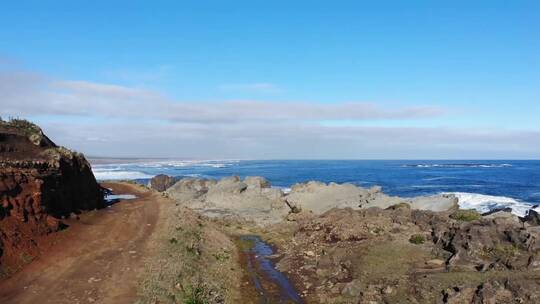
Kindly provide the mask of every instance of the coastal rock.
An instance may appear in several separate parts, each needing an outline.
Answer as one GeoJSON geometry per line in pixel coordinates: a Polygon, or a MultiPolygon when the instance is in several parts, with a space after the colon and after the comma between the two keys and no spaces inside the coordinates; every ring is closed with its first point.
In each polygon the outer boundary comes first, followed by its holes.
{"type": "Polygon", "coordinates": [[[506,209],[495,210],[495,211],[483,214],[483,218],[490,219],[494,219],[501,218],[506,219],[512,221],[516,224],[521,224],[522,222],[518,216],[512,213],[512,209],[510,208],[504,208],[506,209]]]}
{"type": "Polygon", "coordinates": [[[264,188],[270,188],[270,183],[266,178],[258,176],[249,176],[244,179],[244,183],[248,186],[249,189],[253,189],[253,188],[257,189],[264,188]]]}
{"type": "Polygon", "coordinates": [[[37,256],[39,252],[39,243],[40,237],[60,229],[64,226],[60,219],[69,217],[72,213],[77,214],[84,210],[89,210],[105,206],[102,190],[96,181],[88,163],[83,155],[58,146],[45,136],[38,126],[23,120],[13,120],[9,122],[0,121],[0,248],[0,264],[1,268],[10,267],[16,267],[24,262],[22,256],[37,256]]]}
{"type": "Polygon", "coordinates": [[[288,204],[293,208],[312,211],[316,214],[321,214],[333,208],[349,208],[356,209],[376,207],[385,208],[403,203],[408,204],[412,209],[427,210],[440,212],[458,208],[458,201],[456,197],[452,195],[441,195],[425,196],[407,199],[389,196],[383,193],[381,187],[377,186],[367,189],[348,183],[343,184],[331,183],[327,184],[319,182],[311,181],[307,183],[294,185],[286,198],[288,204]]]}
{"type": "Polygon", "coordinates": [[[165,191],[173,185],[174,185],[177,180],[176,178],[167,175],[162,174],[158,175],[157,175],[150,180],[150,188],[151,188],[159,192],[163,192],[165,191]]]}
{"type": "Polygon", "coordinates": [[[437,226],[433,228],[434,241],[442,246],[446,250],[452,253],[452,257],[448,261],[449,267],[454,267],[485,271],[506,269],[510,270],[525,269],[532,258],[540,248],[540,230],[535,227],[525,228],[511,219],[501,218],[486,219],[465,223],[455,223],[450,226],[437,226]]]}
{"type": "Polygon", "coordinates": [[[239,176],[232,176],[230,177],[226,177],[219,180],[209,191],[215,194],[217,193],[224,194],[238,194],[242,192],[248,188],[248,185],[240,180],[239,176]]]}
{"type": "Polygon", "coordinates": [[[523,220],[527,223],[531,225],[535,225],[536,226],[540,225],[540,213],[537,211],[533,209],[530,209],[527,214],[524,218],[523,220]]]}
{"type": "Polygon", "coordinates": [[[183,178],[175,183],[175,184],[166,190],[166,192],[169,197],[179,201],[185,201],[195,199],[208,192],[209,187],[215,185],[217,181],[213,180],[193,178],[183,178]]]}
{"type": "Polygon", "coordinates": [[[534,279],[523,277],[522,271],[536,270],[540,264],[537,257],[540,247],[537,243],[540,236],[540,226],[525,227],[511,218],[478,219],[470,220],[451,218],[452,212],[436,212],[412,209],[404,202],[386,209],[372,208],[354,210],[350,208],[334,208],[322,214],[296,218],[294,231],[276,245],[283,256],[276,266],[298,281],[312,286],[306,302],[328,299],[345,303],[365,303],[372,301],[379,303],[394,303],[398,298],[410,303],[513,303],[513,299],[520,298],[524,301],[514,303],[534,303],[540,291],[530,285],[540,281],[540,274],[530,274],[534,279]],[[423,243],[413,243],[409,241],[413,235],[422,235],[425,239],[423,243]],[[512,283],[496,281],[501,275],[505,278],[512,278],[512,283]],[[519,288],[519,284],[530,286],[531,290],[519,288]],[[471,283],[470,278],[475,278],[481,285],[471,283]],[[333,286],[341,286],[337,295],[333,286]]]}
{"type": "Polygon", "coordinates": [[[211,217],[232,217],[254,222],[258,225],[264,225],[281,221],[286,217],[290,210],[283,199],[283,193],[280,189],[272,188],[270,184],[266,179],[259,177],[246,177],[243,181],[237,176],[233,176],[224,178],[218,181],[213,180],[193,179],[183,179],[178,182],[167,190],[167,194],[172,198],[183,204],[204,214],[211,217]]]}
{"type": "Polygon", "coordinates": [[[339,184],[333,183],[327,184],[315,181],[311,181],[306,183],[293,185],[290,192],[286,197],[287,202],[290,206],[298,209],[311,211],[317,214],[321,214],[333,208],[352,208],[359,209],[364,204],[368,203],[368,199],[371,195],[369,191],[351,184],[339,184]]]}
{"type": "Polygon", "coordinates": [[[537,281],[533,280],[515,279],[500,280],[498,279],[491,279],[477,286],[471,285],[465,285],[457,286],[447,289],[443,294],[443,303],[487,303],[492,304],[505,303],[535,303],[539,300],[540,292],[538,289],[539,285],[537,281]]]}
{"type": "Polygon", "coordinates": [[[453,195],[441,194],[437,195],[427,196],[422,196],[410,199],[411,208],[421,210],[428,210],[436,212],[443,212],[451,210],[457,210],[459,207],[458,202],[458,198],[453,195]]]}

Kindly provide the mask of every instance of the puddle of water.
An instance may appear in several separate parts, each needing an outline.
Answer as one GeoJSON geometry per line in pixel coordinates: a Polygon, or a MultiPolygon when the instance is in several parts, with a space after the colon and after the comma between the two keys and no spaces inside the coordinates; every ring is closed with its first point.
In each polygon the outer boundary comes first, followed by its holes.
{"type": "Polygon", "coordinates": [[[243,252],[246,256],[248,273],[252,282],[256,289],[261,295],[261,303],[303,303],[303,301],[289,279],[282,273],[276,269],[274,264],[269,257],[274,254],[273,248],[262,240],[259,236],[254,235],[240,236],[241,247],[243,252]]]}
{"type": "Polygon", "coordinates": [[[107,203],[111,205],[121,200],[125,200],[136,199],[137,197],[137,196],[130,194],[106,194],[104,198],[107,203]]]}
{"type": "Polygon", "coordinates": [[[106,200],[114,200],[118,199],[119,200],[123,200],[136,199],[137,197],[137,196],[130,194],[110,194],[105,197],[106,200]]]}

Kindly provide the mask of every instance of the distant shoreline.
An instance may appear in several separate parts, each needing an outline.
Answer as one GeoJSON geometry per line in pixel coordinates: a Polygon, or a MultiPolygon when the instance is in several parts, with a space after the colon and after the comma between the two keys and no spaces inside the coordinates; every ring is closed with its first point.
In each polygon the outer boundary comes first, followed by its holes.
{"type": "MultiPolygon", "coordinates": [[[[154,162],[174,160],[181,159],[179,158],[143,158],[115,157],[90,157],[92,156],[86,158],[92,164],[102,165],[103,164],[118,164],[120,163],[125,164],[145,162],[154,162]]],[[[185,160],[193,160],[189,158],[185,158],[185,160]]]]}

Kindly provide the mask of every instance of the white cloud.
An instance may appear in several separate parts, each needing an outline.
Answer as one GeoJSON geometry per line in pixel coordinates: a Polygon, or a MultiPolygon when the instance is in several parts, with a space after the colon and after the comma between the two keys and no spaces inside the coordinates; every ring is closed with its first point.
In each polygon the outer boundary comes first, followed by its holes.
{"type": "Polygon", "coordinates": [[[57,143],[94,155],[111,156],[166,156],[212,158],[464,158],[540,158],[540,132],[528,130],[516,131],[446,128],[369,127],[369,122],[394,120],[403,126],[422,119],[435,119],[446,113],[445,109],[429,106],[420,106],[400,108],[384,108],[374,104],[354,102],[329,104],[302,102],[226,101],[202,102],[170,100],[157,92],[139,88],[79,81],[52,80],[40,75],[29,73],[0,73],[0,115],[26,117],[36,120],[57,143]],[[323,121],[364,121],[362,125],[324,124],[323,121]]]}
{"type": "Polygon", "coordinates": [[[241,101],[199,102],[170,100],[155,92],[144,89],[82,81],[51,81],[28,74],[26,80],[23,73],[17,77],[0,74],[0,78],[4,83],[0,88],[2,94],[9,97],[2,101],[3,107],[0,111],[1,115],[80,115],[131,118],[157,119],[178,122],[223,123],[236,123],[249,121],[268,122],[284,121],[357,120],[414,119],[431,118],[445,114],[442,109],[426,106],[411,107],[399,109],[384,109],[372,104],[355,102],[326,104],[302,102],[269,102],[245,100],[241,101]]]}

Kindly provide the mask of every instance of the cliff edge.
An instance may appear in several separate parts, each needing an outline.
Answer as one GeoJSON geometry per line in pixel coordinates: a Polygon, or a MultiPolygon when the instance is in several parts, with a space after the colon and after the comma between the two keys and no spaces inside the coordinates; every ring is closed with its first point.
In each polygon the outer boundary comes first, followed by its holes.
{"type": "Polygon", "coordinates": [[[104,207],[103,193],[92,172],[89,164],[83,155],[57,145],[46,136],[38,126],[25,120],[14,119],[9,121],[0,120],[0,273],[7,274],[16,270],[22,265],[40,254],[40,238],[63,227],[61,219],[73,213],[77,214],[84,210],[89,210],[104,207]]]}

